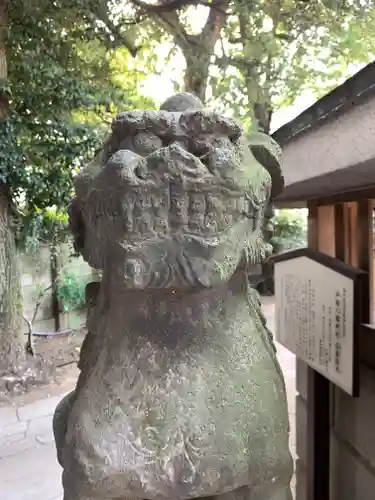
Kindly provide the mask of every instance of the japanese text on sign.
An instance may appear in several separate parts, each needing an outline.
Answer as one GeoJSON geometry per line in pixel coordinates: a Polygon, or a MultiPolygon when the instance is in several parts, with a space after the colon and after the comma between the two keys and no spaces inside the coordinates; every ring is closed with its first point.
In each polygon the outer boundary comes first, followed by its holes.
{"type": "Polygon", "coordinates": [[[351,394],[353,389],[354,337],[354,284],[353,280],[307,257],[303,256],[275,263],[276,327],[276,336],[278,341],[336,385],[351,394]]]}

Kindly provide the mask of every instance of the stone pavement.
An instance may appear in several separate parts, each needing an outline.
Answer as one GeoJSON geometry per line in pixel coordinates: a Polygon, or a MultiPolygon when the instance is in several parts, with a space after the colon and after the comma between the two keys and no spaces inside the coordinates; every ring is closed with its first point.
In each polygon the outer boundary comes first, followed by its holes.
{"type": "MultiPolygon", "coordinates": [[[[294,460],[297,458],[296,453],[296,391],[295,368],[295,356],[289,351],[279,344],[277,344],[278,358],[284,375],[286,386],[288,402],[288,406],[290,426],[290,436],[289,443],[291,452],[294,460]]],[[[292,482],[293,494],[295,490],[295,477],[294,476],[292,482]]],[[[0,469],[1,471],[1,464],[0,469]]]]}
{"type": "Polygon", "coordinates": [[[62,489],[60,485],[61,470],[56,458],[52,429],[52,415],[57,404],[63,395],[40,400],[34,403],[21,407],[0,408],[0,500],[62,500],[62,489]]]}
{"type": "MultiPolygon", "coordinates": [[[[297,457],[296,454],[296,387],[296,364],[295,355],[276,342],[278,358],[280,364],[283,372],[285,381],[288,401],[288,406],[290,425],[290,438],[289,443],[291,452],[295,461],[297,457]]],[[[274,298],[262,298],[263,311],[267,320],[267,324],[271,331],[275,331],[275,321],[274,298]]],[[[293,477],[292,484],[293,493],[295,496],[295,477],[293,477]]]]}
{"type": "MultiPolygon", "coordinates": [[[[42,399],[34,403],[19,407],[0,408],[0,500],[62,500],[62,489],[60,484],[61,468],[57,462],[52,430],[52,415],[57,404],[63,395],[42,399]]],[[[291,353],[281,346],[277,344],[279,360],[284,373],[287,388],[291,430],[290,444],[293,455],[295,455],[295,358],[291,353]]],[[[272,330],[274,325],[273,316],[273,303],[264,303],[264,310],[272,330]]]]}

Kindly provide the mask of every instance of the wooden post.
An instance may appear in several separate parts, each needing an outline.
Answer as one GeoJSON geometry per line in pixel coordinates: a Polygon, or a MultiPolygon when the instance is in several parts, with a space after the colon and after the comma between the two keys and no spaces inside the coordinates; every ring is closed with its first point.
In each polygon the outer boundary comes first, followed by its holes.
{"type": "MultiPolygon", "coordinates": [[[[309,228],[308,243],[309,247],[332,255],[341,260],[370,272],[372,263],[372,203],[366,199],[355,204],[339,204],[332,206],[319,207],[315,204],[309,204],[309,228]]],[[[307,394],[307,409],[308,413],[307,438],[307,500],[329,500],[330,494],[330,401],[331,385],[329,381],[312,369],[308,367],[307,394]]],[[[363,310],[360,315],[363,322],[370,322],[370,285],[363,299],[363,310]]]]}
{"type": "Polygon", "coordinates": [[[370,284],[371,283],[373,260],[372,256],[373,250],[373,241],[372,204],[371,200],[364,199],[359,201],[357,204],[357,214],[355,228],[355,243],[357,251],[356,254],[357,266],[368,273],[368,277],[363,291],[361,317],[361,322],[366,323],[370,323],[372,319],[372,288],[370,284]]]}
{"type": "MultiPolygon", "coordinates": [[[[330,492],[330,382],[324,377],[308,366],[307,371],[307,490],[307,500],[329,500],[330,492]]],[[[342,206],[335,207],[331,206],[319,207],[314,203],[310,203],[308,207],[309,211],[308,240],[308,247],[333,255],[337,253],[339,258],[343,258],[345,250],[344,229],[344,215],[342,206]]]]}
{"type": "Polygon", "coordinates": [[[348,242],[347,233],[347,216],[346,209],[345,205],[340,203],[334,206],[334,223],[335,245],[335,257],[343,261],[343,262],[347,262],[347,248],[348,242]]]}
{"type": "Polygon", "coordinates": [[[330,482],[329,483],[330,471],[330,384],[328,380],[310,367],[308,367],[308,390],[307,409],[308,413],[307,444],[308,459],[307,470],[307,500],[329,500],[330,482]]]}

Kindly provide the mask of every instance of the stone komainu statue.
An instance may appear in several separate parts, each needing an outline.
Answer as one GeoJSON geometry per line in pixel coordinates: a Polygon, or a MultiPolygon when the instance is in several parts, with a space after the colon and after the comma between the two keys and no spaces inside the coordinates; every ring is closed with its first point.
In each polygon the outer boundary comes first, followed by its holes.
{"type": "Polygon", "coordinates": [[[266,258],[271,249],[264,241],[265,213],[270,197],[282,188],[279,152],[274,143],[254,139],[249,143],[237,122],[205,109],[197,99],[188,94],[178,94],[167,101],[159,111],[138,111],[122,113],[114,119],[111,135],[98,157],[83,170],[76,181],[76,196],[71,205],[71,225],[77,249],[92,267],[102,270],[102,282],[88,286],[88,333],[81,350],[79,379],[75,391],[62,400],[55,413],[54,428],[59,460],[63,468],[64,500],[155,500],[212,497],[222,500],[290,500],[291,458],[288,447],[289,426],[284,384],[271,336],[265,325],[257,294],[249,289],[247,275],[250,266],[266,258]]]}

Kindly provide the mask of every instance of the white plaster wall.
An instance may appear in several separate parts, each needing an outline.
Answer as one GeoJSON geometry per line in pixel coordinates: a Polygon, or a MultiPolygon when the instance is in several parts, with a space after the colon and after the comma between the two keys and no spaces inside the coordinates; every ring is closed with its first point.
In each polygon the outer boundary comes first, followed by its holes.
{"type": "Polygon", "coordinates": [[[301,181],[360,163],[375,157],[375,98],[370,98],[365,102],[356,106],[336,118],[325,123],[318,128],[294,139],[283,148],[284,154],[284,172],[286,185],[301,181]]]}

